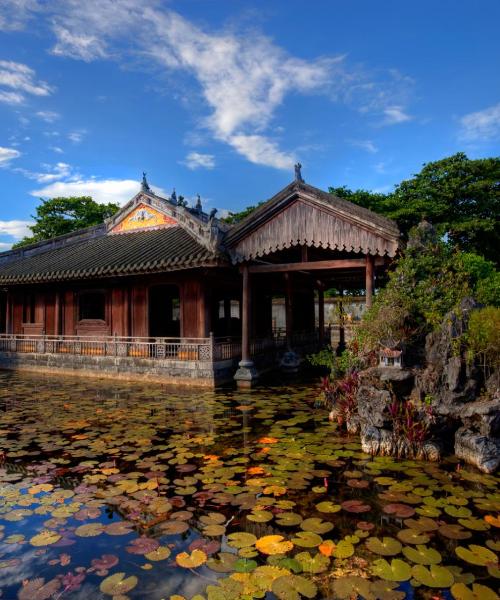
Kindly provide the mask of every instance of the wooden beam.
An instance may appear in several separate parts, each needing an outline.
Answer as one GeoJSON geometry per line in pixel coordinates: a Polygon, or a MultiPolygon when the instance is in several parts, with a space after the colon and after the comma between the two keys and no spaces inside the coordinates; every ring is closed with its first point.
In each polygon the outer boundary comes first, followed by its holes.
{"type": "Polygon", "coordinates": [[[293,308],[292,306],[293,298],[292,276],[288,273],[285,273],[286,289],[285,303],[286,307],[286,334],[287,348],[290,352],[292,348],[293,318],[293,308]]]}
{"type": "Polygon", "coordinates": [[[322,284],[318,289],[318,315],[319,337],[319,341],[321,347],[324,342],[324,290],[322,284]]]}
{"type": "MultiPolygon", "coordinates": [[[[264,264],[247,266],[249,273],[264,273],[283,272],[302,271],[321,270],[350,269],[355,268],[364,269],[366,266],[366,259],[339,259],[335,260],[309,261],[291,263],[275,264],[264,264]]],[[[377,257],[374,261],[374,265],[383,265],[385,260],[381,257],[377,257]]]]}

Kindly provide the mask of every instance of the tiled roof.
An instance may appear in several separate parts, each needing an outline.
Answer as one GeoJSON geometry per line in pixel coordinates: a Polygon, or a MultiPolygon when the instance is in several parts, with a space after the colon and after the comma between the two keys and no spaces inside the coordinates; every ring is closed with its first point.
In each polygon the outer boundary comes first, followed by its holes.
{"type": "Polygon", "coordinates": [[[0,284],[30,283],[82,279],[160,272],[220,264],[227,261],[221,253],[210,250],[201,244],[182,227],[176,226],[157,230],[133,232],[124,234],[104,235],[31,255],[14,259],[0,265],[0,284]]]}

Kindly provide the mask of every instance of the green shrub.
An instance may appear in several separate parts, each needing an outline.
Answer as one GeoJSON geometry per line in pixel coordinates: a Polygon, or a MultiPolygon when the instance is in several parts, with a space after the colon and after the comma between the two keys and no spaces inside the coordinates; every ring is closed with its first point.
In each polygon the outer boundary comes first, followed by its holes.
{"type": "Polygon", "coordinates": [[[472,312],[469,319],[468,330],[466,334],[466,342],[468,346],[470,358],[478,360],[485,371],[486,376],[494,369],[500,367],[500,308],[490,306],[472,312]]]}

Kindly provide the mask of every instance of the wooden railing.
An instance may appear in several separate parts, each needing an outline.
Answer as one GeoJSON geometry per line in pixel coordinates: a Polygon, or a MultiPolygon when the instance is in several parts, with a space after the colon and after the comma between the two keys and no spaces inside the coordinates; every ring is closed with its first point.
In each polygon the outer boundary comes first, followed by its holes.
{"type": "Polygon", "coordinates": [[[107,337],[35,335],[23,334],[0,334],[0,351],[23,353],[41,353],[101,356],[181,360],[212,361],[214,354],[214,342],[213,337],[205,338],[151,338],[111,336],[107,337]]]}
{"type": "MultiPolygon", "coordinates": [[[[147,358],[163,360],[218,361],[238,359],[241,357],[241,339],[237,337],[224,337],[216,338],[212,336],[205,338],[161,338],[106,336],[66,336],[19,334],[0,334],[0,352],[83,355],[92,356],[147,358]]],[[[287,344],[286,336],[280,331],[271,336],[251,339],[250,352],[252,356],[267,355],[286,348],[287,344]]],[[[292,346],[297,349],[311,346],[318,342],[318,332],[293,333],[292,346]]]]}

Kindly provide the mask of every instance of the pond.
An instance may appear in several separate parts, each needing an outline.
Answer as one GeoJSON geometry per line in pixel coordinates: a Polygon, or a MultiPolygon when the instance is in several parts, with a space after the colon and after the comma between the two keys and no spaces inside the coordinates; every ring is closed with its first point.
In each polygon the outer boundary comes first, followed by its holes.
{"type": "Polygon", "coordinates": [[[480,474],[451,460],[438,465],[363,455],[358,439],[337,433],[324,408],[315,406],[317,391],[314,385],[297,384],[263,387],[248,392],[169,389],[165,386],[54,377],[0,372],[0,595],[1,599],[181,599],[235,600],[240,599],[360,598],[389,600],[407,598],[496,598],[500,571],[498,565],[500,510],[499,478],[480,474]]]}

